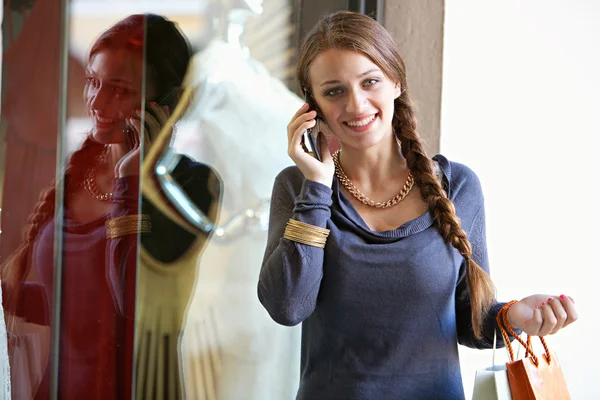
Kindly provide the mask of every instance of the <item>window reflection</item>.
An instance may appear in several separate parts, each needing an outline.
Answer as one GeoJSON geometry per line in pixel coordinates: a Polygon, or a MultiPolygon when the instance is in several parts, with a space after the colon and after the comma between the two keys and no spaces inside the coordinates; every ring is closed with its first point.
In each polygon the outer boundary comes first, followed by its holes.
{"type": "MultiPolygon", "coordinates": [[[[39,0],[32,2],[20,35],[19,55],[45,42],[44,52],[35,58],[5,57],[11,102],[3,110],[3,123],[8,123],[6,170],[1,208],[11,210],[3,216],[2,257],[2,286],[14,398],[50,398],[53,372],[57,374],[58,398],[156,398],[233,399],[244,398],[271,399],[294,398],[299,377],[299,328],[282,328],[272,322],[256,298],[256,280],[264,251],[270,194],[275,174],[288,164],[285,130],[290,115],[303,103],[271,71],[285,78],[291,54],[283,47],[271,52],[260,46],[264,39],[247,29],[250,20],[289,12],[276,6],[270,12],[259,2],[237,2],[234,8],[217,1],[193,18],[167,18],[157,15],[111,13],[104,9],[76,40],[72,33],[68,65],[67,132],[58,132],[60,45],[60,4],[39,0]],[[167,133],[174,148],[184,155],[171,175],[190,201],[218,225],[210,234],[187,230],[154,177],[143,176],[140,166],[161,131],[167,133]],[[193,94],[181,121],[167,121],[185,90],[193,94]],[[68,155],[55,178],[57,147],[68,155]],[[32,73],[43,59],[51,71],[42,77],[32,73]],[[267,65],[251,55],[251,48],[258,48],[261,60],[271,59],[267,65]],[[60,326],[55,326],[53,316],[58,310],[60,326]],[[61,277],[60,288],[54,282],[57,271],[61,277]],[[145,185],[154,193],[150,202],[145,185]],[[34,77],[25,85],[27,73],[34,77]],[[60,337],[51,337],[55,327],[60,337]]],[[[73,1],[71,19],[75,14],[94,20],[81,4],[94,2],[73,1]]],[[[279,38],[271,37],[270,44],[288,42],[288,29],[279,38]]],[[[72,19],[72,31],[83,29],[80,20],[72,19]]],[[[271,32],[279,32],[277,25],[270,25],[271,32]]]]}

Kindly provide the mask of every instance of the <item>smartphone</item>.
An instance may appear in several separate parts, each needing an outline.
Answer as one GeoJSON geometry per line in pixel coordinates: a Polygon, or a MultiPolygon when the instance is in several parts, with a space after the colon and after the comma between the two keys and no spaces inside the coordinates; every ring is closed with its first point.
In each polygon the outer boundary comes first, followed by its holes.
{"type": "MultiPolygon", "coordinates": [[[[317,114],[315,127],[308,129],[303,135],[304,145],[308,153],[318,160],[322,161],[320,153],[319,142],[318,138],[319,132],[319,118],[317,114]]],[[[305,102],[309,104],[309,109],[307,112],[314,110],[317,110],[309,90],[305,90],[305,102]]]]}

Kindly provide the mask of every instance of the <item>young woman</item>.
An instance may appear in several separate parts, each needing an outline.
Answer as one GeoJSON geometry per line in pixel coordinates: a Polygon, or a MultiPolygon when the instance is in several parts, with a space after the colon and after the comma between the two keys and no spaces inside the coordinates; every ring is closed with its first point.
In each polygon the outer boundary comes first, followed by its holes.
{"type": "MultiPolygon", "coordinates": [[[[117,23],[99,37],[90,51],[84,97],[93,126],[82,147],[70,156],[64,175],[64,218],[59,225],[54,219],[55,208],[55,186],[44,193],[29,220],[21,247],[3,267],[2,278],[12,370],[13,394],[18,398],[50,398],[50,372],[58,372],[58,398],[82,399],[130,398],[135,377],[138,392],[165,398],[177,398],[182,396],[177,361],[177,337],[136,331],[136,283],[139,276],[146,277],[143,267],[137,272],[138,243],[141,239],[141,257],[148,254],[162,267],[176,261],[196,247],[197,237],[185,231],[140,197],[139,182],[141,152],[150,145],[176,105],[191,54],[187,41],[173,22],[155,14],[131,16],[117,23]],[[59,353],[49,356],[49,336],[53,311],[60,308],[59,353]],[[54,288],[55,260],[55,231],[62,229],[61,289],[54,288]],[[138,365],[137,376],[133,377],[134,355],[147,364],[154,362],[153,369],[138,365]],[[138,343],[134,349],[134,334],[138,343]]],[[[219,199],[218,182],[210,167],[183,157],[173,172],[174,177],[200,209],[210,215],[219,199]]],[[[185,304],[185,292],[164,292],[152,294],[169,300],[179,295],[185,304]]],[[[144,315],[166,326],[170,324],[165,315],[144,315]]],[[[168,315],[175,321],[180,316],[168,315]]]]}
{"type": "MultiPolygon", "coordinates": [[[[306,103],[293,117],[288,127],[289,155],[297,165],[281,171],[274,184],[268,243],[258,284],[258,297],[275,322],[286,325],[303,324],[301,381],[297,399],[463,399],[457,343],[476,348],[491,348],[497,311],[505,304],[496,302],[487,261],[484,204],[480,183],[472,169],[439,155],[429,159],[419,138],[403,61],[390,34],[371,18],[357,13],[341,12],[324,17],[303,41],[296,74],[303,90],[309,92],[314,111],[306,103]],[[320,140],[322,163],[303,150],[303,132],[316,125],[316,117],[322,119],[320,140]],[[339,139],[341,150],[332,155],[327,151],[327,137],[330,133],[339,139]]],[[[510,325],[531,335],[552,335],[578,318],[572,299],[566,295],[551,296],[538,294],[522,299],[507,310],[510,325]]]]}

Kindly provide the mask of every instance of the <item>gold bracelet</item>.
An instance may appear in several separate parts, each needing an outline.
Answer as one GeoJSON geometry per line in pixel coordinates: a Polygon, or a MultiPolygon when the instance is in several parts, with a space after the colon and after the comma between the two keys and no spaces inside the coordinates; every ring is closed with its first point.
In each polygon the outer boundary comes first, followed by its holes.
{"type": "Polygon", "coordinates": [[[326,242],[326,238],[309,235],[300,233],[292,232],[286,232],[285,235],[286,238],[293,240],[297,239],[305,241],[313,242],[316,244],[320,244],[324,245],[326,242]]]}
{"type": "Polygon", "coordinates": [[[287,224],[283,237],[287,239],[298,243],[320,248],[324,248],[328,236],[331,230],[304,223],[296,220],[290,219],[287,224]]]}
{"type": "Polygon", "coordinates": [[[112,239],[128,235],[142,233],[150,233],[152,226],[150,216],[145,214],[137,214],[125,216],[110,219],[105,222],[106,234],[107,239],[112,239]]]}
{"type": "Polygon", "coordinates": [[[329,235],[330,231],[329,229],[323,228],[305,223],[292,219],[291,218],[288,222],[288,226],[292,226],[298,228],[321,233],[325,235],[329,235]]]}

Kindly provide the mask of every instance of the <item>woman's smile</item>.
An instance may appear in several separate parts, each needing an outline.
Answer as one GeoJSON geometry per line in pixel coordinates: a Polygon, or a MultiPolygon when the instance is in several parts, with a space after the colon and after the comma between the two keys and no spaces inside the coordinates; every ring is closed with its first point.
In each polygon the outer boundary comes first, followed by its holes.
{"type": "Polygon", "coordinates": [[[365,132],[372,128],[372,127],[376,122],[377,116],[378,118],[378,113],[374,113],[376,114],[365,115],[358,117],[348,121],[342,122],[347,128],[352,130],[356,132],[365,132]]]}

